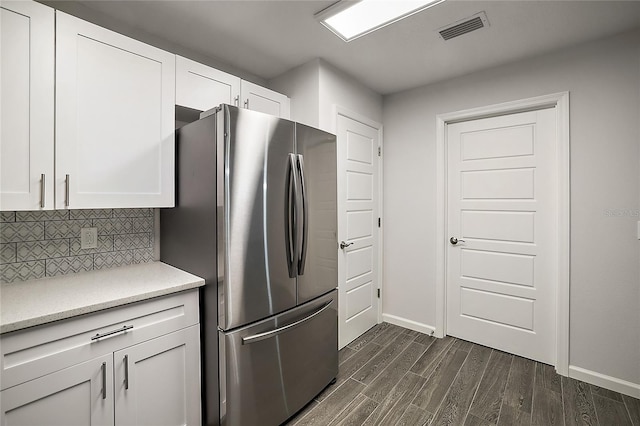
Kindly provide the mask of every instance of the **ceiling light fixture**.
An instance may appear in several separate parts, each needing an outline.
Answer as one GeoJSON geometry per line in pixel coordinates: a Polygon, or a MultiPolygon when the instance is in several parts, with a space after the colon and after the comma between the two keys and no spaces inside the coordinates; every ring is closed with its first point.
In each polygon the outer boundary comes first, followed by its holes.
{"type": "Polygon", "coordinates": [[[315,16],[323,25],[345,41],[350,41],[405,18],[444,1],[444,0],[342,0],[317,13],[315,16]]]}

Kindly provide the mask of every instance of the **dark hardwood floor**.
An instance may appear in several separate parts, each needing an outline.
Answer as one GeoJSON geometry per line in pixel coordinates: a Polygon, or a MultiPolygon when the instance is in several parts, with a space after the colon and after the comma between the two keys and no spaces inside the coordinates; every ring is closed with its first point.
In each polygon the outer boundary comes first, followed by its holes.
{"type": "Polygon", "coordinates": [[[550,366],[454,338],[436,339],[423,334],[383,322],[367,332],[340,351],[337,382],[327,388],[286,424],[290,426],[363,425],[448,425],[457,426],[518,425],[543,426],[563,425],[640,426],[640,400],[579,381],[559,376],[550,366]]]}

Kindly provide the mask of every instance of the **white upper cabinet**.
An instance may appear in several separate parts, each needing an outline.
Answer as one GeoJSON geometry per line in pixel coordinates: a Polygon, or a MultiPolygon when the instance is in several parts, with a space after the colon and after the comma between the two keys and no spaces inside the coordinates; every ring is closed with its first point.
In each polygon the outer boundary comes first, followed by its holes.
{"type": "Polygon", "coordinates": [[[286,96],[226,73],[159,49],[84,21],[33,1],[4,1],[0,2],[0,211],[103,208],[174,207],[175,105],[204,111],[225,103],[263,112],[288,119],[290,115],[290,100],[286,96]]]}
{"type": "Polygon", "coordinates": [[[74,208],[170,207],[174,205],[174,155],[175,79],[175,55],[57,11],[56,16],[56,201],[56,208],[74,208]]]}
{"type": "Polygon", "coordinates": [[[0,94],[0,210],[36,210],[53,208],[54,168],[53,158],[54,142],[54,10],[39,3],[19,1],[1,1],[0,6],[0,73],[1,77],[0,94]]]}
{"type": "Polygon", "coordinates": [[[287,96],[247,81],[242,80],[241,85],[241,92],[242,106],[248,109],[266,113],[286,119],[290,119],[290,100],[287,96]]]}
{"type": "Polygon", "coordinates": [[[176,58],[176,105],[182,106],[202,111],[206,111],[223,103],[237,106],[239,104],[240,92],[240,78],[185,58],[178,56],[176,58]]]}
{"type": "Polygon", "coordinates": [[[206,111],[223,103],[242,107],[266,113],[283,118],[290,118],[290,99],[284,95],[229,74],[185,58],[177,56],[176,61],[176,104],[182,106],[202,111],[206,111]]]}

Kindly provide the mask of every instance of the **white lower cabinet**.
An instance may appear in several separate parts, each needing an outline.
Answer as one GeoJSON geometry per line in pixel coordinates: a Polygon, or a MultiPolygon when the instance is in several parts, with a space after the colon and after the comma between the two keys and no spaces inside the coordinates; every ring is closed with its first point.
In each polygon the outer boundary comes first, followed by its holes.
{"type": "Polygon", "coordinates": [[[58,425],[62,426],[85,425],[201,425],[200,347],[197,290],[132,304],[0,336],[0,354],[2,361],[0,384],[1,425],[58,425]]]}
{"type": "Polygon", "coordinates": [[[115,425],[200,425],[200,386],[195,386],[195,380],[199,378],[199,329],[197,325],[114,353],[115,383],[115,425]]]}
{"type": "Polygon", "coordinates": [[[113,425],[114,415],[113,380],[113,355],[106,355],[39,378],[5,390],[0,393],[2,409],[2,425],[44,425],[55,426],[88,425],[96,426],[113,425]]]}

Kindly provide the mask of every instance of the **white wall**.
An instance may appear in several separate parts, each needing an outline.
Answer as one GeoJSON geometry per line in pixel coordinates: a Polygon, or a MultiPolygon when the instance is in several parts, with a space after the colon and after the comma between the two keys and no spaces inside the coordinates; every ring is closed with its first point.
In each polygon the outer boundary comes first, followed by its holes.
{"type": "Polygon", "coordinates": [[[379,123],[382,123],[382,96],[364,85],[349,75],[341,71],[325,61],[319,60],[319,67],[320,109],[319,128],[334,133],[336,132],[335,123],[336,118],[335,105],[340,106],[379,123]]]}
{"type": "Polygon", "coordinates": [[[291,98],[291,116],[293,120],[302,122],[335,134],[335,105],[340,106],[377,122],[382,122],[382,96],[322,59],[314,59],[304,64],[291,70],[269,81],[269,88],[285,94],[291,98]]]}
{"type": "Polygon", "coordinates": [[[435,172],[436,114],[570,90],[571,172],[571,205],[570,364],[640,385],[640,254],[637,227],[640,192],[640,31],[583,45],[541,57],[508,65],[385,97],[383,122],[385,126],[384,191],[385,238],[384,257],[384,312],[431,326],[435,326],[435,203],[436,177],[435,172]],[[606,212],[618,208],[621,216],[611,217],[606,212]]]}
{"type": "Polygon", "coordinates": [[[287,95],[290,99],[290,111],[291,120],[315,127],[319,127],[319,110],[320,106],[319,95],[319,74],[320,67],[318,58],[293,69],[269,81],[269,88],[276,91],[287,95]]]}

